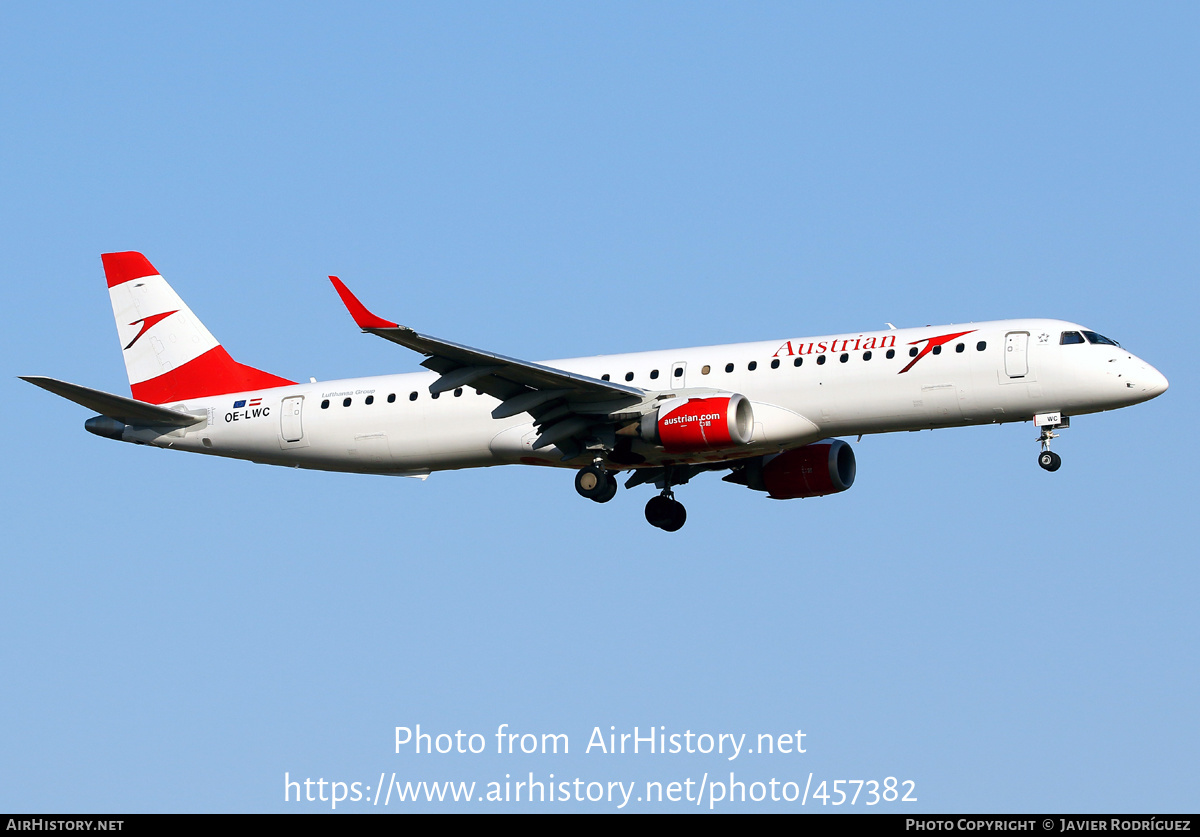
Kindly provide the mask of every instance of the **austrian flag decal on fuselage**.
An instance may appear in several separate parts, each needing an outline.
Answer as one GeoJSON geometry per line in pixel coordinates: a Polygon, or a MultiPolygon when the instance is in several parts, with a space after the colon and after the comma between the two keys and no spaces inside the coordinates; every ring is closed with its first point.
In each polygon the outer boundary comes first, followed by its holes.
{"type": "Polygon", "coordinates": [[[229,423],[270,416],[270,407],[262,406],[262,397],[250,399],[238,399],[233,402],[233,409],[225,414],[225,422],[229,423]]]}

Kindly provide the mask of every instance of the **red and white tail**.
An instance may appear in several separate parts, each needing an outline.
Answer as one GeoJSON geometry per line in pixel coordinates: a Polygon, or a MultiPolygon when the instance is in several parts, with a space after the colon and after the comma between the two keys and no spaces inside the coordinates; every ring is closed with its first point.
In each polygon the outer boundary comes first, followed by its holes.
{"type": "Polygon", "coordinates": [[[131,251],[101,255],[133,397],[143,402],[163,404],[210,396],[290,385],[294,382],[236,362],[231,357],[142,254],[131,251]]]}

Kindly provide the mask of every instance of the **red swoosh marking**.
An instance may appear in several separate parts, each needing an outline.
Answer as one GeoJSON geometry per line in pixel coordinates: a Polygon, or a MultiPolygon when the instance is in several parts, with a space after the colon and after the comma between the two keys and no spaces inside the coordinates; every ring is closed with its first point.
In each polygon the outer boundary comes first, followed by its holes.
{"type": "Polygon", "coordinates": [[[902,374],[910,369],[920,360],[930,352],[934,347],[942,345],[964,335],[972,333],[977,330],[967,331],[913,341],[908,345],[916,345],[922,342],[928,341],[926,345],[898,374],[902,374]]]}
{"type": "Polygon", "coordinates": [[[158,314],[130,323],[131,326],[142,323],[142,327],[135,337],[123,349],[128,350],[149,328],[171,315],[178,312],[179,309],[158,314]]]}

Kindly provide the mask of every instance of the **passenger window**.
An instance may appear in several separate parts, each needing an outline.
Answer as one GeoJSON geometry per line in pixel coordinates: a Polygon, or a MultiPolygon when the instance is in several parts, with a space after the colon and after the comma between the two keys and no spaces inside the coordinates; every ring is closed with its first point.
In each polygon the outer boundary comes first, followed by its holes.
{"type": "Polygon", "coordinates": [[[895,350],[890,348],[886,354],[886,358],[889,359],[893,359],[895,356],[895,350]]]}
{"type": "Polygon", "coordinates": [[[841,353],[839,360],[841,363],[845,363],[848,361],[849,357],[848,353],[841,353]]]}
{"type": "Polygon", "coordinates": [[[987,342],[983,341],[978,342],[976,347],[978,351],[983,352],[986,348],[986,343],[987,342]]]}
{"type": "Polygon", "coordinates": [[[431,398],[435,400],[439,398],[441,393],[431,393],[431,398]]]}
{"type": "Polygon", "coordinates": [[[863,361],[871,361],[873,354],[870,350],[863,353],[863,361]]]}
{"type": "Polygon", "coordinates": [[[683,367],[679,367],[674,370],[673,375],[677,378],[682,377],[684,373],[683,367]]]}
{"type": "Polygon", "coordinates": [[[932,354],[937,355],[941,355],[942,346],[938,345],[939,346],[934,346],[932,350],[932,354]]]}
{"type": "Polygon", "coordinates": [[[795,367],[800,367],[803,362],[803,357],[796,357],[793,362],[795,367]]]}
{"type": "Polygon", "coordinates": [[[1060,341],[1060,345],[1081,344],[1085,343],[1084,337],[1079,332],[1073,331],[1066,331],[1061,333],[1060,341]]]}
{"type": "Polygon", "coordinates": [[[771,365],[771,369],[775,369],[779,368],[780,364],[780,360],[777,358],[772,360],[771,365]]]}
{"type": "Polygon", "coordinates": [[[343,405],[344,407],[348,407],[352,404],[352,399],[348,397],[343,400],[343,405]]]}
{"type": "Polygon", "coordinates": [[[374,401],[374,399],[373,395],[368,395],[365,399],[365,404],[368,405],[372,405],[374,401]]]}
{"type": "Polygon", "coordinates": [[[962,353],[965,349],[965,345],[962,343],[957,344],[955,349],[956,353],[962,353]]]}
{"type": "Polygon", "coordinates": [[[629,382],[633,380],[634,378],[634,373],[632,372],[627,372],[625,375],[625,381],[629,382]]]}
{"type": "Polygon", "coordinates": [[[418,397],[418,392],[414,391],[410,393],[409,400],[412,401],[416,401],[418,397]]]}
{"type": "Polygon", "coordinates": [[[817,357],[817,365],[823,365],[826,361],[826,356],[823,354],[817,357]]]}
{"type": "Polygon", "coordinates": [[[330,400],[326,399],[321,402],[321,409],[327,409],[330,405],[330,400]]]}
{"type": "Polygon", "coordinates": [[[652,369],[649,376],[651,380],[656,380],[660,374],[658,369],[652,369]]]}
{"type": "Polygon", "coordinates": [[[459,397],[463,394],[463,390],[460,386],[460,388],[456,388],[454,391],[454,396],[459,397]]]}
{"type": "Polygon", "coordinates": [[[701,370],[701,375],[708,375],[712,368],[708,365],[704,365],[701,370]]]}
{"type": "Polygon", "coordinates": [[[748,371],[755,371],[757,367],[757,361],[750,361],[747,366],[748,371]]]}
{"type": "Polygon", "coordinates": [[[607,381],[611,381],[610,374],[606,373],[601,376],[601,380],[607,381]]]}
{"type": "Polygon", "coordinates": [[[725,367],[725,372],[728,373],[732,373],[734,369],[734,364],[730,363],[728,363],[725,367]]]}
{"type": "Polygon", "coordinates": [[[396,400],[396,393],[392,393],[388,395],[387,402],[390,403],[394,403],[396,400]]]}
{"type": "Polygon", "coordinates": [[[918,353],[918,349],[914,346],[909,351],[909,356],[912,357],[916,357],[918,353]]]}

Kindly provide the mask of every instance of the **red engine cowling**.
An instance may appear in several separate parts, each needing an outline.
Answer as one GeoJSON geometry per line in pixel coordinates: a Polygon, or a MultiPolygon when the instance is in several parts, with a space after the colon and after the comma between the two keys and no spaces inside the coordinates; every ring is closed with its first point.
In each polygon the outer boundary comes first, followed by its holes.
{"type": "Polygon", "coordinates": [[[765,461],[762,467],[762,482],[771,497],[777,499],[788,499],[821,496],[845,491],[853,484],[856,471],[856,463],[852,447],[844,441],[835,439],[812,444],[798,449],[786,451],[765,461]]]}
{"type": "Polygon", "coordinates": [[[749,443],[753,433],[753,411],[750,401],[738,393],[733,395],[690,399],[684,402],[662,408],[643,419],[641,434],[646,440],[663,446],[667,451],[682,453],[728,449],[749,443]]]}

